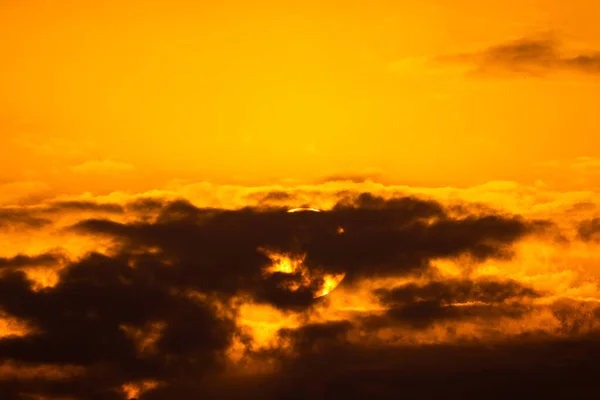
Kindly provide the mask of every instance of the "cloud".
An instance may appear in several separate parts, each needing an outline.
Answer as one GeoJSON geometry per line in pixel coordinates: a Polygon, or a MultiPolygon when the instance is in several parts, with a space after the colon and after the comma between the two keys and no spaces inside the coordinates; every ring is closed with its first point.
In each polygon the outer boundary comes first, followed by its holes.
{"type": "Polygon", "coordinates": [[[12,361],[6,361],[0,364],[0,380],[10,380],[14,379],[21,380],[35,380],[39,379],[48,380],[65,380],[85,373],[84,368],[68,365],[36,364],[17,363],[12,361]]]}
{"type": "Polygon", "coordinates": [[[173,202],[166,206],[154,222],[139,222],[126,224],[100,219],[83,220],[74,227],[78,232],[112,237],[122,244],[122,252],[134,248],[158,247],[165,258],[178,260],[181,270],[160,269],[156,271],[164,282],[187,286],[192,290],[234,293],[240,290],[249,290],[262,300],[269,301],[280,307],[307,305],[318,287],[292,293],[280,288],[287,280],[298,281],[303,277],[284,274],[273,274],[269,279],[261,280],[263,268],[269,263],[269,258],[256,250],[262,247],[284,253],[308,254],[304,261],[309,269],[320,269],[325,274],[345,273],[347,281],[376,275],[401,276],[427,267],[430,259],[466,255],[482,260],[492,257],[510,257],[509,245],[535,229],[536,225],[518,218],[493,215],[455,219],[449,216],[443,206],[436,202],[407,197],[388,200],[368,194],[363,194],[354,199],[343,200],[328,213],[288,213],[286,208],[246,208],[239,210],[201,209],[183,201],[173,202]],[[203,264],[203,270],[196,269],[199,262],[203,264]],[[343,235],[338,232],[339,226],[344,228],[343,235]]]}
{"type": "Polygon", "coordinates": [[[423,301],[399,307],[393,307],[388,310],[384,318],[367,318],[367,325],[374,327],[388,327],[397,324],[404,324],[413,328],[422,329],[429,327],[437,323],[442,322],[451,321],[455,322],[460,321],[494,319],[505,317],[517,319],[522,317],[531,311],[530,307],[519,304],[501,305],[477,304],[471,304],[462,306],[443,306],[439,303],[435,301],[423,301]]]}
{"type": "Polygon", "coordinates": [[[505,282],[485,280],[481,281],[448,279],[444,281],[433,281],[421,286],[413,283],[390,289],[377,289],[376,294],[382,302],[390,307],[383,318],[368,318],[368,324],[381,326],[396,323],[403,323],[414,327],[423,328],[443,320],[461,320],[477,318],[496,318],[501,316],[514,317],[520,317],[530,309],[519,302],[507,303],[507,300],[522,300],[526,298],[535,298],[540,296],[537,292],[514,281],[505,282]]]}
{"type": "Polygon", "coordinates": [[[524,38],[493,46],[477,52],[458,54],[440,57],[439,60],[444,62],[465,64],[470,65],[475,73],[484,75],[504,73],[512,73],[530,76],[542,76],[553,72],[566,71],[595,75],[600,73],[600,51],[584,52],[568,55],[562,52],[558,42],[554,38],[545,36],[536,38],[524,38]]]}
{"type": "Polygon", "coordinates": [[[44,253],[46,254],[35,255],[37,256],[20,255],[10,258],[0,258],[0,269],[5,268],[15,268],[35,266],[46,266],[55,264],[63,260],[63,256],[59,254],[55,253],[44,253]]]}
{"type": "Polygon", "coordinates": [[[362,183],[368,181],[377,182],[381,182],[384,178],[384,171],[377,169],[373,168],[369,168],[360,173],[338,173],[332,174],[320,180],[320,182],[324,183],[331,182],[345,182],[343,181],[358,183],[362,183]]]}
{"type": "Polygon", "coordinates": [[[57,201],[51,203],[45,211],[50,212],[62,212],[66,211],[75,212],[83,212],[88,211],[104,213],[115,213],[119,214],[124,212],[124,208],[120,204],[100,203],[89,201],[57,201]]]}
{"type": "Polygon", "coordinates": [[[446,344],[429,344],[418,346],[377,347],[344,343],[344,323],[324,326],[318,329],[314,327],[302,328],[296,333],[293,341],[299,351],[294,352],[295,356],[285,359],[283,368],[277,376],[268,376],[244,387],[225,388],[220,385],[205,397],[218,399],[218,393],[233,397],[245,394],[248,398],[260,393],[263,398],[285,398],[300,399],[323,398],[362,398],[395,399],[399,393],[408,398],[435,399],[441,398],[452,399],[479,398],[502,399],[527,396],[538,396],[551,399],[558,399],[574,395],[584,397],[595,390],[595,375],[598,371],[596,359],[600,354],[600,341],[597,335],[591,335],[575,341],[534,336],[491,345],[478,343],[446,344]]]}
{"type": "Polygon", "coordinates": [[[293,196],[289,193],[279,190],[271,191],[262,193],[258,192],[259,193],[252,193],[247,196],[250,200],[257,200],[261,203],[280,202],[288,202],[293,199],[293,196]]]}
{"type": "Polygon", "coordinates": [[[71,170],[76,173],[83,174],[107,174],[127,172],[134,170],[134,167],[130,164],[123,162],[111,160],[91,160],[75,166],[71,167],[71,170]]]}
{"type": "Polygon", "coordinates": [[[349,343],[347,339],[349,332],[354,326],[350,321],[342,320],[323,323],[309,324],[303,326],[297,329],[281,329],[278,335],[291,341],[291,344],[295,352],[302,354],[313,352],[318,352],[320,348],[338,346],[343,346],[349,343]]]}
{"type": "MultiPolygon", "coordinates": [[[[93,201],[77,200],[60,200],[56,201],[51,201],[47,203],[28,207],[16,206],[0,207],[0,229],[9,230],[21,229],[34,230],[39,230],[52,224],[58,217],[70,214],[80,217],[82,213],[92,213],[93,215],[116,214],[123,214],[125,209],[122,205],[111,203],[101,203],[93,201]]],[[[135,203],[130,206],[135,209],[135,203]]]]}
{"type": "Polygon", "coordinates": [[[30,229],[40,228],[51,223],[51,220],[40,216],[25,209],[4,208],[0,208],[0,229],[14,227],[24,227],[30,229]]]}
{"type": "MultiPolygon", "coordinates": [[[[17,271],[4,274],[0,280],[0,305],[11,315],[17,315],[33,324],[38,332],[23,338],[6,338],[0,341],[0,353],[4,359],[30,363],[46,363],[62,365],[75,365],[85,369],[86,374],[76,382],[63,382],[62,386],[54,384],[54,389],[83,398],[108,395],[122,384],[148,376],[167,378],[175,374],[202,374],[216,365],[218,351],[227,347],[234,329],[232,323],[218,318],[210,305],[191,300],[185,293],[171,294],[172,287],[153,281],[152,275],[142,270],[132,270],[124,261],[91,254],[85,259],[72,265],[62,273],[60,282],[51,290],[34,292],[23,274],[17,271]],[[139,357],[137,348],[122,327],[126,325],[143,327],[146,321],[163,321],[167,327],[156,342],[157,356],[150,358],[139,357]]],[[[24,388],[31,389],[30,383],[24,383],[24,388]]]]}
{"type": "Polygon", "coordinates": [[[538,295],[533,289],[525,287],[514,281],[508,281],[504,282],[498,281],[485,280],[478,282],[471,280],[465,280],[447,279],[443,281],[432,281],[422,286],[412,283],[388,290],[380,289],[376,292],[380,299],[385,303],[400,304],[411,303],[419,301],[433,301],[447,304],[472,302],[501,303],[508,299],[516,297],[537,297],[538,295]]]}
{"type": "Polygon", "coordinates": [[[580,238],[585,241],[589,241],[600,240],[600,218],[595,218],[581,222],[578,229],[578,233],[580,238]]]}
{"type": "Polygon", "coordinates": [[[17,182],[12,182],[0,185],[0,205],[29,204],[38,202],[43,198],[48,196],[51,192],[51,187],[46,183],[38,181],[21,181],[17,182]]]}
{"type": "MultiPolygon", "coordinates": [[[[0,308],[3,318],[28,326],[20,335],[0,335],[0,370],[10,371],[10,379],[0,380],[0,392],[9,399],[22,397],[122,399],[133,394],[144,400],[182,398],[307,398],[368,396],[395,399],[400,391],[408,397],[439,398],[441,393],[456,397],[487,394],[500,376],[518,380],[524,367],[535,369],[538,382],[524,388],[555,384],[549,377],[556,373],[562,383],[584,385],[590,374],[576,375],[564,353],[552,363],[551,348],[574,349],[577,363],[590,367],[600,348],[594,335],[600,322],[597,304],[586,300],[587,292],[574,292],[565,276],[559,276],[562,291],[540,289],[540,271],[513,273],[514,263],[521,262],[521,246],[531,241],[544,244],[543,233],[555,225],[545,219],[520,216],[495,208],[393,191],[374,193],[334,189],[335,203],[319,213],[288,213],[289,205],[305,195],[280,189],[240,191],[239,198],[253,197],[254,205],[235,208],[200,206],[184,199],[145,196],[122,197],[119,202],[106,198],[62,199],[10,210],[32,217],[45,217],[65,237],[88,241],[93,251],[69,257],[67,252],[29,252],[0,258],[0,308]],[[27,274],[26,268],[50,266],[60,263],[55,284],[39,289],[27,274]],[[342,274],[344,279],[330,294],[316,298],[328,278],[342,274]],[[490,367],[479,374],[475,386],[472,377],[483,364],[490,367]],[[558,294],[580,299],[557,301],[558,294]]],[[[486,189],[513,193],[521,189],[516,185],[496,184],[486,189]]],[[[34,237],[40,232],[31,228],[26,232],[34,237]]]]}

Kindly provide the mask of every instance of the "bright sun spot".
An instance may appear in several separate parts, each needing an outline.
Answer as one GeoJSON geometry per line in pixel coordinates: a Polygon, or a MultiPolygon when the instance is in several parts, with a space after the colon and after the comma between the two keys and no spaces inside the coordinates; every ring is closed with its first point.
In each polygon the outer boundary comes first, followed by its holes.
{"type": "Polygon", "coordinates": [[[300,207],[298,208],[294,208],[287,211],[289,213],[301,212],[306,211],[314,212],[318,212],[322,211],[316,208],[300,207]]]}
{"type": "Polygon", "coordinates": [[[344,278],[346,274],[342,273],[337,275],[326,274],[323,279],[323,284],[321,289],[316,293],[314,297],[316,298],[324,296],[328,294],[337,287],[344,278]]]}
{"type": "Polygon", "coordinates": [[[258,249],[267,256],[271,260],[271,264],[263,270],[263,276],[267,277],[276,273],[291,274],[296,274],[300,275],[281,286],[291,291],[296,291],[303,287],[309,287],[316,278],[322,280],[321,287],[314,293],[314,298],[322,297],[328,294],[337,287],[344,278],[346,274],[323,274],[319,272],[312,272],[304,263],[307,254],[295,254],[279,252],[261,248],[258,249]]]}
{"type": "Polygon", "coordinates": [[[283,253],[260,248],[259,251],[263,252],[273,263],[265,269],[264,272],[267,276],[277,272],[281,273],[290,274],[301,272],[305,269],[303,263],[306,256],[305,254],[295,255],[288,253],[283,253]]]}

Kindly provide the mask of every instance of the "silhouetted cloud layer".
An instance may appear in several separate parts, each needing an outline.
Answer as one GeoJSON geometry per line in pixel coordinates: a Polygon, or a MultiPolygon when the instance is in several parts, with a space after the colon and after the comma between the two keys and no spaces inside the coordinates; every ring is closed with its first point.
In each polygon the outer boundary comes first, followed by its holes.
{"type": "MultiPolygon", "coordinates": [[[[494,387],[497,395],[512,393],[511,385],[524,385],[527,391],[539,385],[552,385],[552,375],[570,384],[591,385],[589,369],[577,375],[571,365],[591,367],[600,347],[595,336],[571,343],[570,335],[587,333],[583,326],[598,317],[597,309],[573,311],[572,305],[551,309],[562,322],[564,336],[516,336],[491,347],[487,341],[408,345],[382,334],[386,329],[405,329],[416,332],[450,323],[515,320],[548,306],[536,304],[545,294],[513,279],[477,278],[465,274],[462,278],[439,278],[434,265],[438,260],[468,260],[472,263],[510,260],[516,243],[551,226],[549,222],[532,220],[479,208],[472,214],[467,203],[459,209],[416,197],[385,198],[365,193],[343,198],[327,211],[290,213],[283,207],[249,207],[237,209],[199,208],[186,201],[138,200],[121,205],[87,202],[57,202],[42,209],[21,211],[30,218],[53,213],[94,213],[94,217],[76,221],[67,230],[86,238],[111,242],[107,251],[95,251],[70,261],[60,251],[0,258],[0,309],[9,316],[28,325],[30,331],[0,337],[0,367],[11,379],[0,379],[2,398],[19,398],[28,394],[48,398],[123,399],[126,394],[146,399],[201,398],[351,398],[371,396],[378,398],[460,396],[480,395],[494,387]],[[330,277],[344,275],[339,289],[350,293],[381,280],[389,282],[368,288],[364,296],[374,296],[378,309],[374,312],[357,310],[331,320],[314,321],[315,315],[329,312],[329,297],[316,297],[330,277]],[[273,344],[260,348],[244,326],[243,305],[262,307],[299,318],[300,324],[276,329],[273,344]],[[269,364],[267,373],[231,373],[232,351],[237,348],[243,362],[269,364]],[[36,287],[27,268],[53,268],[59,279],[52,287],[36,287]],[[534,368],[530,381],[522,382],[524,368],[534,368]],[[561,352],[572,351],[573,359],[561,352]],[[418,283],[404,281],[417,277],[418,283]]],[[[270,198],[284,200],[288,197],[275,191],[270,198]]]]}
{"type": "Polygon", "coordinates": [[[491,345],[476,343],[446,345],[436,344],[417,346],[363,346],[344,343],[343,325],[335,325],[316,331],[313,326],[295,333],[294,342],[299,350],[300,356],[286,361],[280,373],[244,387],[245,393],[235,387],[224,389],[220,386],[206,397],[217,398],[219,393],[236,398],[255,396],[292,399],[361,398],[394,399],[401,397],[425,399],[475,399],[479,398],[500,399],[530,397],[555,399],[586,396],[596,391],[595,377],[598,372],[596,359],[600,354],[600,340],[596,334],[576,339],[555,339],[541,336],[525,337],[510,342],[491,345]]]}

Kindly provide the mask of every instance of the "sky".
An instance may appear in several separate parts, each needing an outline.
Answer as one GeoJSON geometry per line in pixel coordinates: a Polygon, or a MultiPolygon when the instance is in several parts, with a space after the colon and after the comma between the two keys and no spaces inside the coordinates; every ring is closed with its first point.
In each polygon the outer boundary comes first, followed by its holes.
{"type": "Polygon", "coordinates": [[[0,398],[28,400],[222,398],[309,399],[334,398],[502,398],[525,395],[552,398],[589,397],[595,388],[600,352],[600,141],[597,105],[600,101],[600,4],[594,0],[518,0],[322,1],[0,0],[0,398]]]}
{"type": "Polygon", "coordinates": [[[0,43],[3,59],[0,69],[0,125],[3,137],[1,182],[40,181],[59,192],[131,190],[150,190],[176,179],[253,185],[286,181],[310,182],[338,174],[382,175],[388,182],[438,186],[483,184],[491,180],[512,180],[530,184],[539,179],[560,187],[572,185],[568,176],[557,179],[539,166],[551,162],[571,163],[579,157],[600,157],[596,140],[600,34],[594,20],[598,5],[594,0],[575,0],[567,6],[555,1],[530,1],[480,2],[475,1],[363,2],[308,1],[304,2],[242,1],[205,2],[191,1],[3,1],[0,5],[0,43]],[[590,55],[588,66],[578,68],[531,59],[496,60],[498,69],[486,68],[480,75],[478,61],[451,62],[452,56],[468,53],[483,55],[496,46],[508,46],[519,40],[541,40],[552,35],[556,59],[590,55]],[[538,68],[528,71],[520,68],[524,62],[538,68]]]}

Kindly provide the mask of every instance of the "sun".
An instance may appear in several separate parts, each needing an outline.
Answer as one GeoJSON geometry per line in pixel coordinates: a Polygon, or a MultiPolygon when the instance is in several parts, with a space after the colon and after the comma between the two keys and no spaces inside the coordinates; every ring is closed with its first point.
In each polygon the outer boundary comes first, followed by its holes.
{"type": "Polygon", "coordinates": [[[306,207],[296,207],[298,208],[293,208],[288,210],[287,212],[289,213],[304,212],[320,212],[322,211],[316,208],[306,207]]]}
{"type": "Polygon", "coordinates": [[[322,271],[309,269],[304,262],[306,258],[306,254],[297,254],[282,252],[261,248],[258,249],[271,260],[271,264],[265,267],[262,273],[265,278],[277,273],[290,275],[290,281],[280,287],[290,291],[296,291],[302,288],[307,288],[312,286],[315,281],[322,281],[313,297],[318,298],[327,295],[337,287],[345,277],[345,273],[334,274],[324,273],[322,271]]]}
{"type": "Polygon", "coordinates": [[[340,274],[326,274],[323,279],[323,283],[321,288],[316,294],[315,292],[314,298],[317,298],[325,296],[332,292],[341,282],[345,276],[345,272],[340,274]]]}

